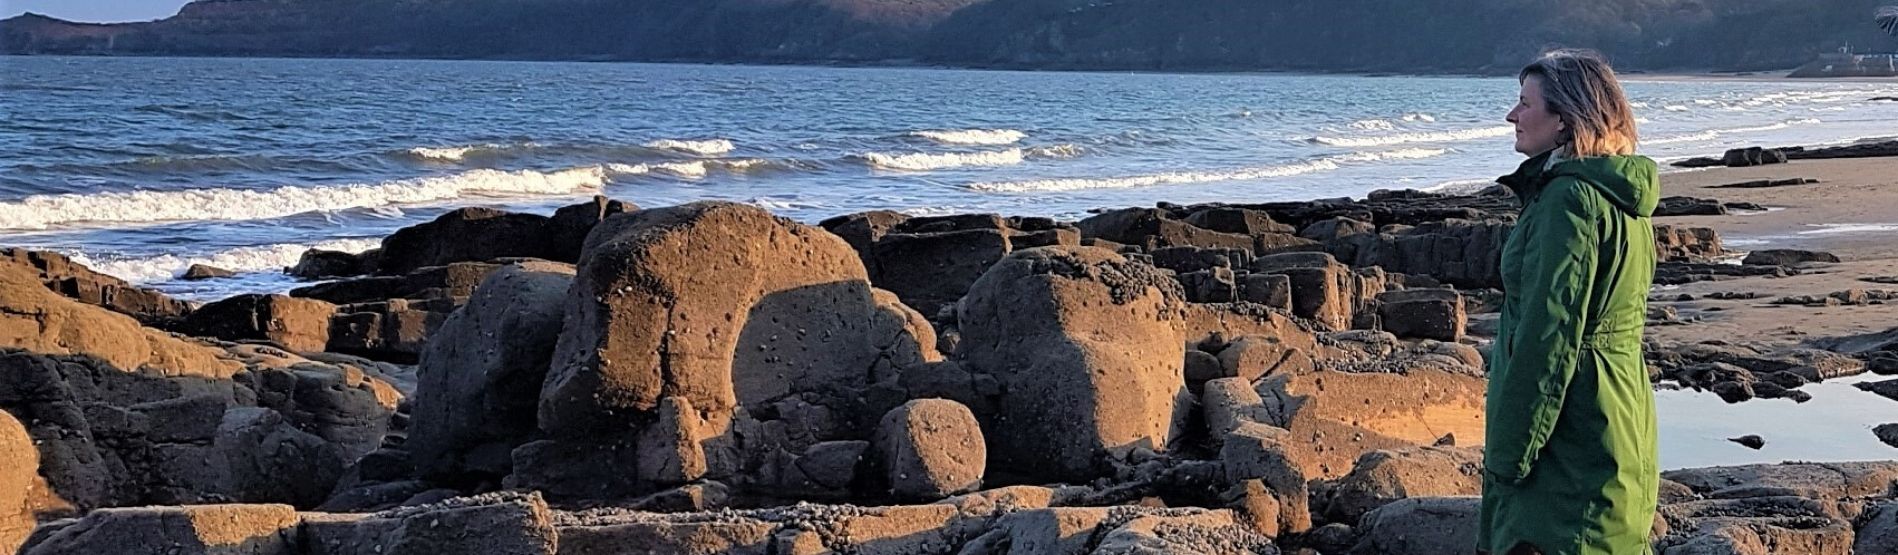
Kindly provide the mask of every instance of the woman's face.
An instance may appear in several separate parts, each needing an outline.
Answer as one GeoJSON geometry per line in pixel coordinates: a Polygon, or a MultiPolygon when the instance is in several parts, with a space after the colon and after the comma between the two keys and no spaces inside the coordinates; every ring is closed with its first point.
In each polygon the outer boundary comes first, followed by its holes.
{"type": "Polygon", "coordinates": [[[1534,156],[1550,151],[1561,145],[1561,138],[1566,126],[1546,103],[1542,93],[1542,78],[1536,75],[1529,75],[1522,80],[1519,102],[1505,119],[1515,126],[1515,150],[1525,155],[1534,156]]]}

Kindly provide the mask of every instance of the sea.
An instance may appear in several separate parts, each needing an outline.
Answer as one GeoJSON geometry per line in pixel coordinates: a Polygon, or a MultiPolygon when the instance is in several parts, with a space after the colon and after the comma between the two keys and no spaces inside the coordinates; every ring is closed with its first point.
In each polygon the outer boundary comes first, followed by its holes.
{"type": "MultiPolygon", "coordinates": [[[[309,248],[365,251],[390,232],[468,205],[541,213],[601,194],[649,207],[705,200],[745,201],[804,222],[876,208],[928,215],[980,212],[1082,219],[1093,210],[1174,202],[1255,202],[1361,196],[1378,189],[1476,191],[1519,164],[1505,116],[1518,92],[1514,79],[1465,77],[985,71],[942,69],[395,60],[0,57],[0,244],[61,251],[96,269],[188,299],[211,300],[238,293],[283,291],[297,283],[281,272],[309,248]],[[239,271],[237,279],[184,282],[177,275],[196,262],[239,271]]],[[[1898,83],[1635,77],[1625,83],[1640,120],[1643,153],[1665,162],[1740,146],[1841,144],[1898,135],[1898,103],[1868,101],[1898,94],[1898,83]]],[[[1775,400],[1728,407],[1706,393],[1662,391],[1663,466],[1889,457],[1890,450],[1870,439],[1870,425],[1898,418],[1885,401],[1843,384],[1819,384],[1812,410],[1775,400]],[[1723,441],[1731,433],[1788,428],[1759,453],[1723,441]]]]}

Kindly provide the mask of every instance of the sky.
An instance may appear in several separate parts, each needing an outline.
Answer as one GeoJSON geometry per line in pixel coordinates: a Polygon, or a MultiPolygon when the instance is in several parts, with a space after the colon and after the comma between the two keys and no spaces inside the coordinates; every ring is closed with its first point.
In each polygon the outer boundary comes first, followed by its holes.
{"type": "Polygon", "coordinates": [[[189,0],[0,0],[0,19],[13,17],[25,12],[32,12],[63,19],[84,22],[110,22],[143,21],[167,17],[175,14],[189,0]]]}

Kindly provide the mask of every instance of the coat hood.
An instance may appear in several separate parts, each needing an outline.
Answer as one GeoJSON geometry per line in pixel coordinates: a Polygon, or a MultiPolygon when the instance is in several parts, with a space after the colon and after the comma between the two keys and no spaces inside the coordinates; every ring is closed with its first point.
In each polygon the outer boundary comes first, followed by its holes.
{"type": "Polygon", "coordinates": [[[1525,161],[1514,174],[1497,179],[1527,202],[1550,182],[1559,177],[1573,177],[1596,189],[1613,205],[1625,213],[1639,217],[1651,217],[1659,203],[1658,167],[1654,161],[1646,157],[1633,155],[1592,157],[1559,161],[1552,167],[1544,169],[1553,153],[1546,153],[1525,161]]]}

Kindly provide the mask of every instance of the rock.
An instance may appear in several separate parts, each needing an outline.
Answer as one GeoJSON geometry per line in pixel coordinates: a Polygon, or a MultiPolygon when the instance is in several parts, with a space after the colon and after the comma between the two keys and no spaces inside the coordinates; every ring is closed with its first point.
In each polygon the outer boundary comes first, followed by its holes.
{"type": "Polygon", "coordinates": [[[687,461],[676,448],[693,442],[704,453],[704,478],[725,481],[742,490],[752,478],[766,483],[776,478],[753,470],[782,466],[774,452],[797,453],[822,440],[869,438],[881,411],[865,394],[873,383],[894,382],[910,361],[930,362],[933,332],[910,312],[898,310],[871,288],[856,252],[835,235],[774,216],[758,208],[728,203],[699,203],[613,216],[592,231],[565,303],[563,326],[537,406],[538,428],[554,443],[515,450],[513,483],[538,489],[542,477],[585,489],[621,482],[588,474],[615,471],[636,435],[642,445],[677,455],[660,459],[687,461]],[[660,402],[675,396],[680,407],[675,425],[693,429],[665,429],[660,402]],[[561,464],[574,469],[522,468],[524,454],[533,464],[561,464]],[[585,462],[567,463],[561,453],[583,458],[585,462]]]}
{"type": "Polygon", "coordinates": [[[1831,253],[1789,249],[1768,249],[1749,252],[1742,262],[1743,265],[1782,266],[1796,266],[1807,263],[1839,263],[1840,259],[1831,253]]]}
{"type": "Polygon", "coordinates": [[[545,216],[515,213],[484,207],[468,207],[450,211],[429,222],[401,229],[383,239],[378,272],[386,274],[405,274],[421,268],[445,265],[458,262],[482,262],[500,258],[525,257],[558,260],[558,247],[550,242],[551,219],[545,216]]]}
{"type": "Polygon", "coordinates": [[[1414,497],[1470,496],[1481,495],[1481,450],[1450,447],[1413,447],[1394,450],[1380,450],[1368,452],[1359,457],[1351,473],[1331,484],[1328,499],[1323,502],[1323,511],[1327,520],[1335,522],[1355,523],[1366,513],[1397,500],[1414,497]]]}
{"type": "Polygon", "coordinates": [[[466,498],[459,498],[428,505],[401,508],[368,515],[307,515],[301,528],[308,555],[436,555],[456,553],[478,553],[494,555],[555,555],[560,535],[554,528],[550,511],[537,493],[501,492],[466,498]]]}
{"type": "Polygon", "coordinates": [[[214,445],[224,465],[225,478],[229,481],[223,492],[231,497],[253,503],[262,502],[283,503],[305,508],[314,507],[324,502],[342,476],[349,461],[341,448],[317,436],[298,430],[279,413],[267,408],[243,407],[224,412],[217,427],[214,445]]]}
{"type": "Polygon", "coordinates": [[[100,273],[59,254],[18,248],[0,248],[0,264],[19,267],[50,291],[79,302],[133,317],[142,324],[161,328],[176,323],[192,310],[191,304],[170,297],[156,290],[134,286],[120,278],[100,273]]]}
{"type": "Polygon", "coordinates": [[[1308,338],[1293,336],[1246,335],[1233,340],[1219,355],[1218,359],[1224,369],[1223,375],[1237,377],[1250,383],[1266,376],[1283,373],[1303,373],[1313,370],[1317,347],[1315,343],[1304,343],[1299,340],[1308,338]]]}
{"type": "Polygon", "coordinates": [[[1657,225],[1653,228],[1657,246],[1657,254],[1661,262],[1694,263],[1713,263],[1727,254],[1717,232],[1711,228],[1668,225],[1657,225]]]}
{"type": "Polygon", "coordinates": [[[1871,382],[1860,382],[1853,385],[1860,390],[1869,392],[1894,400],[1898,400],[1898,379],[1871,382]]]}
{"type": "Polygon", "coordinates": [[[235,277],[236,273],[230,270],[202,264],[193,264],[181,275],[181,279],[189,281],[195,281],[211,279],[235,277]]]}
{"type": "Polygon", "coordinates": [[[1056,245],[1079,246],[1080,231],[1045,218],[1008,218],[984,214],[912,218],[891,212],[880,211],[849,215],[825,220],[822,227],[844,238],[859,254],[874,285],[893,292],[906,304],[932,316],[955,304],[991,265],[1015,250],[1056,245]]]}
{"type": "Polygon", "coordinates": [[[579,260],[586,237],[597,224],[614,215],[636,211],[640,208],[633,203],[596,195],[590,201],[563,207],[556,210],[547,224],[548,244],[545,253],[550,260],[567,263],[575,263],[579,260]]]}
{"type": "Polygon", "coordinates": [[[380,253],[379,248],[360,254],[317,249],[311,249],[304,252],[296,264],[285,270],[285,274],[304,279],[317,279],[363,275],[375,272],[380,253]]]}
{"type": "Polygon", "coordinates": [[[1283,274],[1247,274],[1240,279],[1239,300],[1271,307],[1288,312],[1293,309],[1292,300],[1291,277],[1283,274]]]}
{"type": "Polygon", "coordinates": [[[191,314],[177,327],[180,332],[196,336],[213,337],[230,341],[268,341],[294,352],[320,352],[326,350],[330,335],[330,321],[337,309],[335,305],[320,300],[297,298],[281,295],[245,294],[207,304],[191,314]]]}
{"type": "Polygon", "coordinates": [[[1225,368],[1215,355],[1196,349],[1189,348],[1186,352],[1186,361],[1184,367],[1184,377],[1190,389],[1197,389],[1207,381],[1227,377],[1225,368]]]}
{"type": "Polygon", "coordinates": [[[45,487],[38,473],[40,468],[40,456],[33,439],[17,419],[8,413],[0,410],[0,454],[0,491],[0,553],[16,553],[36,527],[34,490],[45,487]]]}
{"type": "Polygon", "coordinates": [[[1183,376],[1185,338],[1180,321],[1183,295],[1176,281],[1150,266],[1129,261],[1117,254],[1091,247],[1058,247],[1017,252],[984,274],[961,302],[957,319],[965,336],[958,355],[971,372],[993,376],[1001,385],[1000,413],[992,426],[985,427],[994,460],[1009,467],[1054,480],[1084,480],[1097,476],[1104,459],[1124,456],[1136,448],[1165,451],[1178,435],[1191,404],[1183,376]]]}
{"type": "Polygon", "coordinates": [[[1349,472],[1363,452],[1430,444],[1446,434],[1454,434],[1459,441],[1478,446],[1483,440],[1484,381],[1476,371],[1451,362],[1460,370],[1451,371],[1449,364],[1435,368],[1419,365],[1401,373],[1322,371],[1300,374],[1275,373],[1257,384],[1270,424],[1292,431],[1286,446],[1305,462],[1309,479],[1341,477],[1349,472]]]}
{"type": "Polygon", "coordinates": [[[638,546],[633,553],[656,555],[661,554],[696,555],[749,555],[822,553],[798,550],[823,548],[822,538],[813,533],[800,539],[790,539],[781,544],[776,543],[773,536],[779,527],[774,523],[749,518],[737,517],[703,522],[640,521],[599,525],[563,526],[559,529],[559,553],[566,555],[616,555],[628,552],[628,546],[638,546]]]}
{"type": "Polygon", "coordinates": [[[1677,196],[1663,198],[1654,213],[1654,217],[1693,216],[1718,216],[1727,214],[1727,207],[1722,205],[1718,200],[1710,199],[1677,196]]]}
{"type": "Polygon", "coordinates": [[[1249,423],[1262,423],[1266,418],[1262,400],[1249,382],[1238,378],[1223,378],[1210,381],[1205,384],[1201,406],[1208,430],[1208,434],[1215,446],[1222,445],[1229,434],[1239,430],[1249,423]]]}
{"type": "Polygon", "coordinates": [[[1289,432],[1260,424],[1248,424],[1227,435],[1218,455],[1224,467],[1226,483],[1242,488],[1251,487],[1262,487],[1271,494],[1279,508],[1278,533],[1300,533],[1312,528],[1309,492],[1306,479],[1312,472],[1304,461],[1288,447],[1289,432]],[[1258,486],[1247,486],[1248,481],[1258,481],[1258,486]]]}
{"type": "Polygon", "coordinates": [[[1173,214],[1157,209],[1131,208],[1107,212],[1082,220],[1076,224],[1083,238],[1094,238],[1140,247],[1147,251],[1170,246],[1191,246],[1209,248],[1235,248],[1252,250],[1255,246],[1255,239],[1247,234],[1221,232],[1202,228],[1176,218],[1173,214]]]}
{"type": "Polygon", "coordinates": [[[1228,303],[1238,300],[1238,286],[1233,270],[1226,268],[1216,268],[1208,270],[1179,275],[1188,301],[1198,303],[1228,303]]]}
{"type": "Polygon", "coordinates": [[[1713,499],[1662,506],[1659,511],[1667,524],[1666,534],[1657,534],[1654,544],[1659,553],[1677,555],[1709,554],[1764,555],[1771,553],[1808,554],[1848,553],[1852,549],[1853,535],[1852,527],[1823,502],[1788,495],[1736,499],[1713,499]]]}
{"type": "Polygon", "coordinates": [[[1193,511],[1181,508],[1183,514],[1171,515],[1154,514],[1138,516],[1104,534],[1099,545],[1092,553],[1096,555],[1154,555],[1158,554],[1185,555],[1208,553],[1278,553],[1270,538],[1239,526],[1230,511],[1193,511]]]}
{"type": "Polygon", "coordinates": [[[1383,292],[1383,284],[1377,280],[1365,279],[1327,253],[1286,253],[1261,257],[1253,262],[1251,269],[1255,273],[1287,275],[1290,281],[1292,310],[1299,316],[1312,319],[1324,329],[1335,331],[1349,329],[1360,307],[1377,294],[1383,292]]]}
{"type": "Polygon", "coordinates": [[[472,294],[475,287],[490,273],[501,268],[501,264],[481,262],[459,262],[446,265],[419,269],[404,275],[385,275],[341,280],[293,289],[290,296],[318,299],[341,305],[376,303],[396,299],[430,300],[464,298],[472,294]]]}
{"type": "Polygon", "coordinates": [[[1751,449],[1758,450],[1763,448],[1766,443],[1764,439],[1757,435],[1748,435],[1734,438],[1728,438],[1729,441],[1745,446],[1751,449]]]}
{"type": "Polygon", "coordinates": [[[382,302],[354,304],[337,307],[337,315],[330,319],[330,339],[327,350],[403,364],[417,363],[429,340],[446,322],[466,297],[423,300],[392,299],[382,302]]]}
{"type": "Polygon", "coordinates": [[[28,555],[91,555],[103,553],[131,555],[285,555],[295,553],[300,540],[299,518],[294,509],[285,505],[201,505],[182,507],[150,507],[95,510],[78,520],[36,533],[20,553],[28,555]]]}
{"type": "Polygon", "coordinates": [[[1685,485],[1696,493],[1708,498],[1752,496],[1765,492],[1774,495],[1787,495],[1824,500],[1885,495],[1894,479],[1898,479],[1898,461],[1873,462],[1760,464],[1663,471],[1663,478],[1685,485]]]}
{"type": "Polygon", "coordinates": [[[70,354],[93,356],[125,371],[148,370],[167,375],[229,379],[241,366],[222,357],[217,349],[180,340],[163,333],[141,327],[132,317],[63,297],[44,287],[28,268],[20,265],[0,263],[0,344],[37,353],[56,355],[70,354]]]}
{"type": "Polygon", "coordinates": [[[1384,329],[1402,338],[1432,339],[1441,341],[1454,342],[1461,340],[1467,323],[1467,319],[1461,294],[1449,289],[1413,289],[1408,290],[1384,292],[1377,295],[1379,317],[1384,329]]]}
{"type": "Polygon", "coordinates": [[[1898,448],[1898,423],[1880,424],[1874,428],[1874,435],[1882,442],[1895,448],[1898,448]]]}
{"type": "Polygon", "coordinates": [[[1785,163],[1788,155],[1776,149],[1764,149],[1760,147],[1745,148],[1728,150],[1722,158],[1722,163],[1728,167],[1746,167],[1770,164],[1785,163]]]}
{"type": "Polygon", "coordinates": [[[1861,554],[1886,553],[1898,553],[1898,503],[1888,501],[1869,510],[1861,520],[1862,524],[1858,527],[1852,553],[1861,554]]]}
{"type": "Polygon", "coordinates": [[[953,401],[938,399],[923,399],[909,402],[885,415],[879,427],[876,442],[877,451],[893,494],[902,498],[933,500],[979,489],[987,461],[987,450],[980,425],[967,407],[953,401]]]}
{"type": "Polygon", "coordinates": [[[1263,211],[1233,207],[1220,207],[1216,206],[1195,211],[1183,218],[1186,223],[1202,229],[1226,233],[1247,235],[1280,234],[1288,234],[1297,231],[1294,227],[1274,221],[1269,213],[1263,211]]]}
{"type": "Polygon", "coordinates": [[[414,401],[406,448],[413,452],[422,474],[440,480],[458,479],[464,472],[496,479],[510,472],[508,467],[476,468],[468,464],[471,453],[489,448],[510,451],[534,433],[540,386],[544,380],[563,322],[563,303],[573,279],[573,267],[553,262],[524,262],[506,266],[485,279],[465,306],[451,315],[429,341],[417,369],[420,386],[414,401]]]}
{"type": "Polygon", "coordinates": [[[1394,554],[1398,553],[1437,554],[1467,553],[1476,545],[1478,525],[1477,518],[1479,497],[1416,497],[1393,502],[1367,513],[1357,527],[1360,538],[1350,553],[1360,555],[1394,554]]]}

